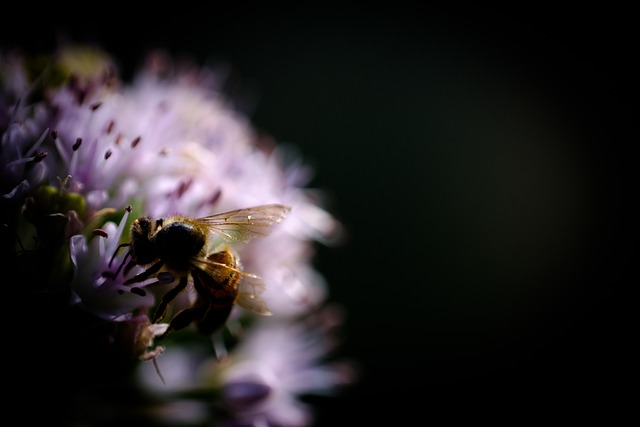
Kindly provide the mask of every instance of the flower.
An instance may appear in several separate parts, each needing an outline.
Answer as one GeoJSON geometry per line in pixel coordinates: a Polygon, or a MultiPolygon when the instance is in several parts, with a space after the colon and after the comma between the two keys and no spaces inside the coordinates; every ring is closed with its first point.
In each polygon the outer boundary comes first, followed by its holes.
{"type": "Polygon", "coordinates": [[[337,348],[336,327],[342,323],[343,312],[338,306],[326,306],[294,323],[282,319],[270,318],[250,329],[232,354],[225,358],[207,356],[204,352],[187,352],[177,349],[171,349],[159,360],[159,367],[166,379],[166,384],[149,365],[140,365],[139,375],[145,390],[167,400],[168,405],[174,402],[168,398],[178,395],[183,396],[185,402],[200,403],[203,407],[212,406],[219,414],[223,426],[251,426],[256,425],[298,427],[310,426],[313,420],[313,409],[301,399],[311,395],[333,395],[352,382],[356,375],[353,364],[339,360],[330,360],[331,353],[337,348]],[[207,395],[220,397],[216,405],[206,400],[207,395]],[[194,396],[193,402],[184,396],[194,396]]]}
{"type": "MultiPolygon", "coordinates": [[[[197,417],[236,422],[255,420],[293,426],[308,425],[312,414],[297,398],[304,393],[328,392],[351,379],[349,371],[320,363],[331,349],[327,318],[339,325],[338,317],[326,315],[327,283],[313,265],[315,242],[331,243],[341,236],[341,227],[308,186],[310,171],[291,150],[256,132],[247,117],[235,110],[220,90],[221,81],[214,69],[174,64],[167,55],[155,51],[129,84],[120,80],[114,59],[98,48],[65,46],[44,62],[14,53],[0,52],[0,167],[3,235],[2,258],[20,276],[18,299],[35,307],[28,328],[39,331],[38,344],[26,342],[24,348],[59,347],[57,362],[71,392],[64,402],[90,409],[70,412],[72,421],[92,425],[92,407],[112,407],[119,422],[159,413],[157,409],[137,409],[157,405],[147,379],[138,384],[132,373],[150,369],[171,393],[192,392],[200,386],[222,411],[196,411],[197,417]],[[199,335],[188,321],[176,332],[171,321],[177,313],[192,313],[199,297],[189,281],[180,293],[182,283],[172,270],[147,270],[146,262],[139,266],[129,232],[136,218],[149,217],[149,225],[178,214],[192,219],[268,203],[289,206],[286,219],[269,229],[269,235],[242,243],[229,242],[244,276],[266,284],[262,297],[273,317],[259,317],[235,303],[224,328],[210,336],[199,335]],[[166,324],[152,316],[158,306],[166,306],[166,324]],[[147,391],[132,399],[118,398],[140,387],[147,391]],[[208,360],[205,370],[187,360],[208,360]]],[[[172,417],[176,408],[195,403],[183,398],[166,399],[160,403],[166,417],[172,417]]],[[[26,366],[34,370],[41,351],[31,351],[26,366]]],[[[47,370],[37,369],[41,379],[47,370]]]]}
{"type": "Polygon", "coordinates": [[[2,55],[0,59],[0,122],[2,150],[0,152],[0,190],[3,206],[20,199],[28,190],[33,188],[41,182],[46,174],[46,166],[42,161],[46,158],[47,152],[41,149],[44,140],[50,135],[45,126],[47,115],[46,109],[39,105],[27,105],[31,89],[27,80],[22,59],[14,55],[2,55]]]}

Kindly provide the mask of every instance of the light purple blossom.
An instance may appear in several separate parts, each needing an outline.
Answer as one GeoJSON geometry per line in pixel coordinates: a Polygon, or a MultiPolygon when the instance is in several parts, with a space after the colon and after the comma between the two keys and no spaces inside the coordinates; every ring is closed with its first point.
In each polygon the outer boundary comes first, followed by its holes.
{"type": "Polygon", "coordinates": [[[206,390],[217,391],[221,397],[221,409],[234,415],[221,425],[257,425],[291,427],[302,427],[311,425],[313,421],[313,408],[302,401],[300,397],[311,395],[334,395],[357,377],[353,364],[340,360],[327,360],[339,342],[335,329],[342,323],[343,310],[333,306],[328,306],[294,323],[285,319],[271,318],[265,319],[248,331],[239,345],[228,357],[220,358],[212,357],[201,351],[188,352],[181,349],[168,349],[157,362],[164,378],[164,382],[150,365],[141,365],[139,372],[140,382],[148,392],[164,398],[206,390]]]}
{"type": "MultiPolygon", "coordinates": [[[[153,295],[149,293],[142,294],[131,291],[138,286],[124,285],[121,277],[115,278],[103,273],[114,271],[109,265],[110,258],[115,252],[120,240],[129,212],[125,213],[117,228],[112,222],[106,223],[101,229],[101,234],[93,236],[88,244],[84,235],[79,234],[73,235],[70,239],[70,255],[75,271],[71,285],[73,293],[72,303],[80,304],[85,309],[104,319],[115,321],[130,320],[133,316],[135,309],[151,307],[155,303],[153,295]]],[[[136,266],[125,278],[131,277],[142,271],[141,267],[136,266]]]]}
{"type": "Polygon", "coordinates": [[[67,171],[72,177],[72,189],[84,195],[91,210],[126,205],[138,200],[146,215],[156,218],[176,214],[198,217],[233,209],[275,202],[286,204],[294,207],[288,219],[265,241],[255,240],[245,247],[238,247],[240,258],[246,270],[262,277],[269,283],[265,297],[275,312],[283,314],[297,314],[320,304],[325,296],[325,282],[310,265],[313,254],[312,239],[330,238],[338,232],[339,224],[315,202],[302,182],[295,181],[296,172],[283,164],[283,156],[276,145],[264,150],[256,146],[257,137],[246,118],[230,109],[215,88],[202,85],[216,79],[212,75],[189,77],[193,74],[164,77],[152,69],[144,69],[131,86],[116,92],[105,89],[84,90],[83,102],[79,103],[73,87],[57,91],[51,102],[64,112],[53,125],[57,131],[57,147],[67,171]],[[81,144],[74,150],[78,140],[81,144]]]}
{"type": "Polygon", "coordinates": [[[42,149],[42,144],[49,135],[49,131],[45,126],[48,113],[42,105],[30,105],[29,97],[31,88],[25,74],[24,63],[20,57],[13,55],[0,55],[0,115],[0,127],[3,131],[1,136],[0,163],[0,198],[6,200],[18,200],[29,190],[41,183],[45,176],[47,170],[46,165],[42,162],[47,156],[47,152],[42,149]]]}
{"type": "MultiPolygon", "coordinates": [[[[66,48],[59,51],[37,82],[29,80],[22,56],[3,55],[0,64],[1,195],[8,210],[2,217],[15,229],[16,260],[30,252],[53,256],[52,272],[34,270],[38,287],[50,291],[47,280],[52,280],[51,288],[68,295],[68,310],[80,310],[111,326],[104,345],[125,346],[114,353],[132,355],[132,363],[139,363],[141,387],[162,400],[158,411],[169,417],[185,405],[197,409],[189,421],[206,417],[209,411],[190,399],[173,399],[180,393],[203,389],[221,400],[208,404],[225,410],[213,416],[232,422],[258,422],[288,426],[306,426],[312,421],[312,410],[299,399],[304,394],[329,393],[353,378],[347,365],[324,363],[324,358],[334,347],[334,330],[341,322],[341,317],[325,307],[329,286],[313,265],[315,243],[334,243],[342,234],[341,226],[323,206],[318,191],[307,187],[312,172],[293,151],[256,132],[247,117],[235,110],[220,91],[221,79],[214,70],[192,66],[178,66],[162,53],[154,53],[129,85],[120,81],[113,61],[100,49],[66,48]],[[127,259],[127,249],[120,250],[129,240],[129,224],[139,216],[158,218],[179,214],[195,218],[270,203],[284,204],[292,208],[285,219],[268,236],[233,245],[243,271],[259,276],[267,286],[262,297],[273,316],[252,318],[250,323],[243,322],[250,313],[236,304],[226,325],[232,342],[222,332],[189,341],[188,327],[183,340],[171,340],[158,346],[158,339],[167,329],[167,323],[152,323],[150,314],[165,293],[178,283],[176,277],[153,275],[142,282],[124,283],[146,267],[120,268],[127,259]],[[56,71],[65,77],[60,83],[56,71]]],[[[167,318],[194,303],[196,291],[190,286],[169,303],[167,318]]]]}
{"type": "Polygon", "coordinates": [[[261,422],[265,425],[300,427],[311,425],[313,418],[313,410],[300,400],[300,396],[318,394],[332,394],[353,380],[355,373],[351,365],[340,362],[330,363],[323,361],[336,345],[333,328],[342,322],[340,311],[335,307],[326,307],[303,322],[297,323],[284,323],[277,318],[264,321],[250,331],[247,339],[243,340],[230,359],[222,367],[222,401],[233,411],[234,421],[244,425],[257,425],[261,422]]]}

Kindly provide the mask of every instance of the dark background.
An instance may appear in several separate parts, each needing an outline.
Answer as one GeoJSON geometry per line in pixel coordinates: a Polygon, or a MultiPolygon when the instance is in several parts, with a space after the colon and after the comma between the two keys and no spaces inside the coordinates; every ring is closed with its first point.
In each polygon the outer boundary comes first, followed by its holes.
{"type": "Polygon", "coordinates": [[[624,10],[590,10],[406,7],[399,3],[374,7],[317,6],[309,9],[202,6],[154,10],[142,15],[108,5],[93,12],[77,10],[73,16],[42,9],[38,19],[19,11],[2,30],[2,45],[44,52],[65,40],[98,43],[119,60],[124,76],[130,75],[148,50],[158,47],[199,62],[231,66],[227,90],[258,127],[280,141],[295,144],[317,173],[311,185],[328,191],[328,208],[342,220],[350,235],[341,247],[318,247],[317,267],[330,282],[330,299],[344,305],[348,313],[340,356],[355,359],[361,367],[361,380],[338,399],[316,398],[319,425],[378,422],[502,421],[518,424],[530,420],[612,420],[627,413],[633,403],[627,387],[635,388],[635,301],[627,290],[636,285],[637,244],[636,187],[635,81],[637,72],[632,13],[624,10]]]}

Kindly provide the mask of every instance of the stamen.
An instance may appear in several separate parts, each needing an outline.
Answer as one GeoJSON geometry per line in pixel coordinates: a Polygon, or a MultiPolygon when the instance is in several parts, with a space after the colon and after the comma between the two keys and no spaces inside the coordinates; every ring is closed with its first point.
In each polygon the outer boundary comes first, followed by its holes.
{"type": "Polygon", "coordinates": [[[139,136],[132,141],[131,146],[133,148],[134,148],[140,143],[141,139],[141,137],[139,136]]]}
{"type": "Polygon", "coordinates": [[[109,149],[105,152],[104,159],[107,160],[110,156],[111,158],[112,153],[113,152],[109,149]]]}
{"type": "Polygon", "coordinates": [[[212,205],[216,203],[220,198],[222,194],[222,189],[220,188],[218,188],[213,194],[210,198],[208,203],[212,205]]]}
{"type": "Polygon", "coordinates": [[[178,185],[176,189],[172,192],[167,193],[167,198],[170,198],[174,197],[177,199],[181,198],[186,192],[190,187],[193,182],[193,180],[191,179],[186,181],[181,181],[178,185]]]}
{"type": "MultiPolygon", "coordinates": [[[[32,147],[27,151],[26,156],[30,156],[37,150],[44,140],[49,133],[48,129],[44,131],[40,137],[32,147]]],[[[55,131],[50,132],[53,134],[54,132],[55,131]]]]}
{"type": "Polygon", "coordinates": [[[6,168],[15,167],[19,165],[24,164],[26,164],[27,165],[37,163],[41,161],[47,156],[47,152],[42,152],[32,157],[26,157],[17,159],[7,164],[6,168]]]}
{"type": "Polygon", "coordinates": [[[102,104],[103,103],[99,101],[95,103],[90,106],[90,107],[92,111],[96,111],[102,104]]]}
{"type": "Polygon", "coordinates": [[[38,163],[42,161],[43,159],[47,157],[48,153],[44,151],[39,153],[31,160],[31,163],[38,163]]]}
{"type": "Polygon", "coordinates": [[[107,125],[105,130],[107,134],[110,134],[114,128],[115,122],[114,120],[110,120],[107,125]]]}
{"type": "Polygon", "coordinates": [[[67,150],[67,147],[63,146],[65,145],[61,139],[57,138],[57,132],[53,131],[51,136],[55,135],[54,139],[54,143],[57,149],[57,151],[60,156],[65,164],[69,165],[70,161],[70,156],[67,150]]]}
{"type": "Polygon", "coordinates": [[[95,229],[91,231],[94,235],[106,238],[108,238],[108,234],[105,230],[101,229],[95,229]]]}
{"type": "MultiPolygon", "coordinates": [[[[114,277],[117,277],[123,267],[131,255],[131,251],[128,251],[122,261],[118,268],[114,274],[114,277]]],[[[112,262],[114,259],[118,251],[124,245],[120,245],[114,253],[109,263],[109,267],[111,267],[112,262]]],[[[130,262],[125,269],[125,275],[130,269],[129,265],[133,265],[130,262]]]]}
{"type": "MultiPolygon", "coordinates": [[[[108,266],[111,267],[114,260],[116,256],[120,249],[130,246],[130,243],[121,243],[115,250],[109,262],[108,266]]],[[[115,275],[117,275],[122,267],[122,265],[130,255],[130,252],[127,252],[124,259],[122,263],[116,272],[115,275]]]]}
{"type": "MultiPolygon", "coordinates": [[[[132,210],[131,204],[125,208],[125,212],[119,223],[115,234],[117,242],[122,235],[123,231],[129,215],[132,210]]],[[[127,247],[131,245],[130,243],[122,243],[113,250],[113,254],[109,262],[108,266],[111,268],[113,262],[117,254],[122,248],[127,247]]],[[[116,271],[113,277],[116,277],[132,254],[129,250],[125,255],[122,261],[116,271]]]]}
{"type": "Polygon", "coordinates": [[[59,176],[58,179],[58,180],[60,184],[60,188],[61,192],[64,192],[72,177],[71,175],[67,175],[64,179],[65,180],[60,180],[59,176]]]}
{"type": "Polygon", "coordinates": [[[78,137],[76,140],[75,144],[72,147],[73,151],[77,151],[81,145],[82,143],[82,138],[78,137]]]}

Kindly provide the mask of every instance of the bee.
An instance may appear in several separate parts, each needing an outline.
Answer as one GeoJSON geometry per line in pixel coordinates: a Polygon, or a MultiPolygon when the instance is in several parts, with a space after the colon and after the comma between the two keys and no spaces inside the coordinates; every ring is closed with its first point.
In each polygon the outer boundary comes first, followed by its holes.
{"type": "MultiPolygon", "coordinates": [[[[194,304],[179,311],[171,318],[168,328],[159,338],[166,336],[169,332],[181,330],[194,322],[200,334],[211,335],[224,325],[236,303],[242,307],[260,315],[267,316],[272,314],[260,296],[266,287],[260,277],[243,271],[238,258],[230,247],[230,243],[247,242],[255,237],[266,237],[271,233],[272,227],[282,221],[291,208],[280,204],[267,204],[196,218],[178,215],[155,219],[145,216],[136,218],[130,228],[130,242],[119,245],[111,258],[110,265],[121,248],[129,247],[114,276],[117,276],[122,268],[125,276],[135,265],[144,266],[145,270],[124,282],[128,286],[155,277],[158,282],[165,283],[178,281],[176,285],[164,294],[156,308],[151,321],[156,324],[163,318],[169,304],[191,283],[196,292],[196,299],[194,304]]],[[[145,292],[139,288],[136,292],[145,292]]]]}

